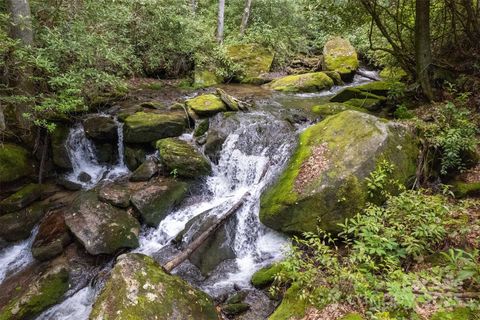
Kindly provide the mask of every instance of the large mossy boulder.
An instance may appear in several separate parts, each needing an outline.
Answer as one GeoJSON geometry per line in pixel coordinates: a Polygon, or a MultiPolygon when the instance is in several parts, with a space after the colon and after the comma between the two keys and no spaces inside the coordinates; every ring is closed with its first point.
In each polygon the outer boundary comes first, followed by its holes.
{"type": "Polygon", "coordinates": [[[323,62],[325,70],[338,72],[344,80],[350,80],[359,66],[359,62],[356,50],[355,49],[348,40],[339,37],[335,37],[326,42],[324,46],[323,52],[324,60],[323,62]]]}
{"type": "Polygon", "coordinates": [[[117,124],[113,118],[109,116],[96,115],[88,118],[83,121],[83,124],[86,136],[92,139],[100,141],[106,141],[113,142],[117,140],[117,124]]]}
{"type": "Polygon", "coordinates": [[[207,117],[212,116],[218,113],[227,111],[227,106],[220,98],[220,97],[214,94],[204,94],[188,100],[186,101],[186,105],[197,115],[201,117],[207,117]]]}
{"type": "Polygon", "coordinates": [[[299,144],[288,166],[273,185],[264,193],[261,199],[260,219],[266,225],[274,229],[288,233],[316,232],[317,227],[330,232],[339,232],[338,224],[360,211],[365,205],[367,198],[367,188],[365,180],[381,161],[385,160],[395,166],[391,178],[396,179],[403,184],[408,184],[415,175],[418,152],[417,140],[406,126],[388,121],[357,111],[344,111],[310,127],[301,134],[299,144]]]}
{"type": "Polygon", "coordinates": [[[69,229],[90,254],[94,255],[103,254],[113,254],[118,250],[124,248],[134,248],[138,247],[139,243],[138,237],[140,229],[140,225],[138,221],[126,212],[109,204],[99,201],[96,192],[92,191],[83,192],[73,201],[71,209],[65,214],[65,222],[69,229]]]}
{"type": "Polygon", "coordinates": [[[317,72],[313,73],[310,73],[298,75],[292,75],[280,78],[271,82],[266,86],[276,91],[297,93],[295,92],[315,92],[320,91],[326,89],[330,89],[334,84],[334,82],[329,76],[322,72],[317,72]]]}
{"type": "Polygon", "coordinates": [[[274,312],[268,319],[269,320],[301,319],[304,316],[309,306],[307,299],[300,299],[301,289],[300,284],[294,283],[285,293],[283,299],[281,303],[274,312]]]}
{"type": "Polygon", "coordinates": [[[69,155],[68,151],[67,142],[70,130],[70,128],[63,124],[56,124],[55,130],[51,133],[51,137],[52,159],[54,164],[59,167],[63,169],[72,169],[72,164],[69,155]]]}
{"type": "Polygon", "coordinates": [[[95,303],[89,319],[94,320],[114,319],[119,320],[153,320],[157,319],[180,320],[219,320],[220,318],[212,301],[208,295],[196,289],[177,276],[168,275],[151,257],[139,254],[127,254],[119,257],[103,289],[95,303]]]}
{"type": "Polygon", "coordinates": [[[42,185],[38,184],[31,183],[23,187],[19,190],[5,199],[0,202],[0,215],[6,213],[17,211],[24,208],[41,197],[42,193],[42,185]]]}
{"type": "Polygon", "coordinates": [[[269,72],[273,63],[274,55],[270,50],[259,45],[253,44],[238,44],[240,45],[229,46],[227,49],[227,56],[236,64],[241,68],[241,72],[236,76],[239,81],[243,83],[260,84],[264,83],[262,75],[269,72]]]}
{"type": "Polygon", "coordinates": [[[168,171],[175,175],[187,178],[196,178],[210,174],[212,169],[210,163],[203,155],[187,142],[176,138],[168,138],[166,139],[162,139],[157,142],[156,146],[160,154],[161,160],[166,167],[168,171]]]}
{"type": "Polygon", "coordinates": [[[32,231],[35,226],[45,214],[45,209],[43,205],[39,203],[30,206],[26,208],[16,212],[6,214],[0,217],[0,238],[12,242],[27,239],[30,235],[32,231]]]}
{"type": "Polygon", "coordinates": [[[452,310],[448,311],[439,311],[432,315],[433,316],[429,319],[432,320],[474,320],[478,318],[478,312],[476,312],[465,307],[457,307],[452,310]]]}
{"type": "Polygon", "coordinates": [[[203,69],[195,67],[194,78],[194,87],[197,88],[203,88],[213,86],[219,84],[223,82],[223,79],[217,75],[214,71],[211,71],[207,69],[203,69]]]}
{"type": "Polygon", "coordinates": [[[34,172],[34,165],[30,158],[27,150],[19,146],[13,144],[7,143],[2,143],[0,146],[0,185],[7,183],[12,182],[23,177],[26,177],[34,172]]]}
{"type": "Polygon", "coordinates": [[[138,112],[125,118],[124,133],[124,139],[126,143],[150,143],[163,138],[180,136],[186,128],[187,120],[186,116],[184,112],[154,113],[138,112]]]}
{"type": "Polygon", "coordinates": [[[275,263],[271,265],[264,267],[257,271],[252,275],[251,282],[254,287],[260,289],[262,289],[271,285],[274,282],[276,274],[282,271],[282,265],[279,263],[275,263]]]}
{"type": "Polygon", "coordinates": [[[8,297],[3,306],[0,306],[0,320],[26,320],[35,319],[39,314],[53,305],[60,302],[62,298],[69,288],[69,275],[67,269],[64,264],[56,264],[46,270],[39,275],[35,275],[32,280],[27,284],[18,285],[13,293],[8,297]]]}
{"type": "Polygon", "coordinates": [[[173,207],[184,199],[188,190],[188,183],[183,182],[172,179],[165,178],[153,181],[131,195],[131,202],[135,208],[140,214],[143,222],[149,226],[156,227],[168,214],[173,207]]]}

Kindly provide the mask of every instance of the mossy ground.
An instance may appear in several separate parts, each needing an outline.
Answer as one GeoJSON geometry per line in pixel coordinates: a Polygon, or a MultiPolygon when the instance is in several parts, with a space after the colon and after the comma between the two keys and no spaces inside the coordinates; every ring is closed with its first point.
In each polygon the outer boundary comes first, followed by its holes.
{"type": "Polygon", "coordinates": [[[19,146],[13,144],[5,143],[0,145],[0,184],[14,181],[22,177],[27,176],[33,173],[33,164],[29,158],[29,154],[27,150],[19,146]]]}

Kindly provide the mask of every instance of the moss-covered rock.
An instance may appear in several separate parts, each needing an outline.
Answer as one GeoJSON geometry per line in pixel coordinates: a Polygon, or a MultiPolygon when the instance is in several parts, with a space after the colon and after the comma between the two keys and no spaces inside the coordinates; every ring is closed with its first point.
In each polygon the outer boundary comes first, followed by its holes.
{"type": "Polygon", "coordinates": [[[261,199],[260,219],[266,225],[274,229],[289,233],[315,232],[317,226],[327,231],[335,232],[339,230],[338,224],[360,211],[365,205],[367,190],[365,180],[376,167],[379,161],[385,159],[395,166],[393,177],[403,184],[408,184],[411,178],[415,176],[418,151],[417,141],[407,128],[403,125],[383,120],[367,114],[349,110],[327,118],[322,122],[312,126],[301,134],[299,145],[286,169],[277,180],[263,195],[261,199]]]}
{"type": "Polygon", "coordinates": [[[339,86],[344,85],[344,82],[341,77],[340,73],[339,73],[335,71],[323,71],[326,75],[330,77],[334,82],[334,86],[335,85],[339,86]]]}
{"type": "Polygon", "coordinates": [[[307,300],[300,299],[300,295],[301,287],[295,282],[286,292],[281,303],[272,315],[267,320],[282,320],[296,318],[300,319],[304,316],[306,311],[309,306],[307,300]]]}
{"type": "Polygon", "coordinates": [[[126,146],[125,149],[125,163],[129,170],[131,171],[135,171],[146,159],[146,151],[142,148],[138,148],[126,146]]]}
{"type": "Polygon", "coordinates": [[[275,275],[281,271],[282,269],[281,264],[277,263],[276,263],[269,266],[263,268],[254,273],[251,279],[251,282],[254,287],[261,289],[267,287],[272,284],[275,278],[275,275]]]}
{"type": "Polygon", "coordinates": [[[394,83],[385,81],[376,81],[368,83],[358,86],[354,88],[363,92],[367,92],[376,95],[386,97],[389,93],[394,83]]]}
{"type": "Polygon", "coordinates": [[[83,121],[83,124],[86,136],[92,139],[103,141],[108,141],[112,142],[117,140],[117,125],[114,119],[109,116],[96,115],[88,118],[83,121]]]}
{"type": "Polygon", "coordinates": [[[358,68],[359,66],[359,62],[357,54],[355,49],[348,40],[339,37],[335,37],[326,42],[324,46],[323,52],[324,60],[324,69],[330,71],[335,71],[339,73],[344,80],[349,80],[358,68]]]}
{"type": "Polygon", "coordinates": [[[139,254],[127,254],[119,257],[103,289],[94,305],[89,320],[104,320],[108,319],[125,320],[152,320],[157,319],[180,320],[216,320],[220,318],[212,301],[206,294],[194,288],[178,277],[167,274],[152,258],[139,254]]]}
{"type": "Polygon", "coordinates": [[[70,129],[67,125],[63,124],[57,124],[54,130],[51,134],[51,138],[52,158],[55,165],[63,169],[71,169],[72,167],[71,161],[69,157],[67,145],[67,141],[70,129]]]}
{"type": "Polygon", "coordinates": [[[452,190],[457,198],[463,198],[469,196],[476,196],[480,195],[480,182],[469,182],[459,181],[455,181],[451,183],[452,185],[452,190]]]}
{"type": "Polygon", "coordinates": [[[261,78],[262,74],[269,72],[275,55],[267,49],[259,45],[253,44],[241,44],[239,45],[229,46],[227,49],[227,56],[236,64],[241,68],[241,72],[235,76],[239,81],[243,83],[260,84],[265,82],[261,78]]]}
{"type": "Polygon", "coordinates": [[[346,315],[339,319],[340,320],[364,320],[364,319],[360,314],[356,313],[350,313],[346,315]]]}
{"type": "Polygon", "coordinates": [[[316,114],[324,117],[337,114],[338,113],[348,110],[355,110],[361,112],[366,112],[366,110],[364,109],[355,107],[347,104],[341,103],[336,103],[332,102],[330,103],[326,103],[321,105],[313,106],[311,109],[312,112],[316,114]]]}
{"type": "Polygon", "coordinates": [[[330,102],[344,103],[352,99],[371,99],[384,101],[386,98],[382,96],[377,95],[364,91],[361,90],[356,87],[350,87],[344,89],[338,93],[330,99],[330,102]]]}
{"type": "Polygon", "coordinates": [[[184,112],[152,113],[138,112],[125,118],[124,133],[124,138],[126,143],[148,143],[153,142],[159,139],[178,136],[182,134],[186,128],[187,120],[186,116],[184,112]]]}
{"type": "Polygon", "coordinates": [[[17,241],[27,239],[30,235],[34,227],[43,216],[45,212],[44,206],[37,203],[29,207],[13,213],[6,214],[0,217],[0,238],[9,241],[17,241]]]}
{"type": "Polygon", "coordinates": [[[21,147],[13,144],[7,143],[2,143],[0,146],[0,185],[7,183],[12,182],[18,179],[29,175],[34,172],[34,166],[32,161],[30,160],[28,151],[21,147]]]}
{"type": "Polygon", "coordinates": [[[195,67],[194,80],[194,87],[197,88],[201,88],[213,86],[223,82],[223,79],[217,75],[216,74],[215,72],[208,70],[204,70],[196,68],[195,67]]]}
{"type": "Polygon", "coordinates": [[[41,261],[49,260],[62,253],[64,249],[72,240],[65,222],[63,211],[54,211],[47,216],[41,221],[38,232],[33,242],[31,251],[34,258],[41,261]]]}
{"type": "Polygon", "coordinates": [[[361,109],[366,110],[373,112],[378,111],[381,109],[384,104],[384,100],[374,99],[365,98],[363,99],[351,99],[343,103],[357,110],[361,109]]]}
{"type": "Polygon", "coordinates": [[[334,84],[333,80],[323,72],[316,72],[314,73],[310,73],[298,75],[292,75],[281,78],[273,81],[266,86],[276,91],[287,92],[315,92],[331,88],[334,84]]]}
{"type": "Polygon", "coordinates": [[[212,94],[204,94],[186,101],[186,105],[197,115],[201,117],[205,117],[212,116],[218,113],[227,111],[227,107],[225,103],[216,95],[212,94]]]}
{"type": "Polygon", "coordinates": [[[385,67],[379,74],[379,76],[383,79],[388,80],[399,81],[407,78],[408,76],[406,72],[401,68],[397,67],[385,67]]]}
{"type": "Polygon", "coordinates": [[[177,181],[172,179],[160,179],[153,181],[133,194],[131,198],[131,203],[140,214],[144,223],[155,228],[167,215],[173,206],[177,204],[183,200],[188,190],[188,185],[184,182],[177,181]]]}
{"type": "Polygon", "coordinates": [[[20,287],[16,288],[18,294],[14,294],[4,306],[0,308],[0,320],[26,320],[33,319],[49,307],[59,302],[69,287],[69,275],[67,269],[62,265],[56,265],[45,272],[26,288],[20,287]]]}
{"type": "Polygon", "coordinates": [[[471,310],[467,308],[463,308],[461,307],[459,308],[455,308],[454,310],[450,311],[441,311],[434,314],[431,318],[431,320],[473,320],[477,319],[478,315],[478,314],[471,310]]]}
{"type": "Polygon", "coordinates": [[[140,225],[137,220],[126,212],[106,203],[99,201],[96,192],[92,191],[80,193],[74,201],[71,209],[65,214],[65,223],[73,234],[91,255],[106,254],[112,254],[122,248],[136,248],[139,244],[138,237],[140,229],[140,225]]]}
{"type": "Polygon", "coordinates": [[[231,304],[226,304],[222,306],[222,311],[225,315],[230,316],[234,316],[245,312],[249,310],[250,309],[250,305],[245,303],[229,303],[231,304]]]}
{"type": "Polygon", "coordinates": [[[156,145],[161,157],[162,162],[172,174],[188,178],[195,178],[211,174],[211,166],[208,160],[192,146],[185,141],[174,138],[160,139],[156,145]]]}
{"type": "Polygon", "coordinates": [[[147,181],[149,180],[158,173],[159,169],[158,168],[157,161],[152,158],[149,158],[136,169],[132,174],[129,179],[129,180],[134,182],[143,181],[147,181]]]}
{"type": "Polygon", "coordinates": [[[203,135],[208,131],[209,127],[209,120],[208,118],[202,120],[197,123],[193,134],[195,138],[196,137],[199,137],[203,135]]]}
{"type": "Polygon", "coordinates": [[[5,199],[0,202],[0,214],[3,214],[12,212],[17,211],[24,208],[41,197],[42,193],[42,186],[39,184],[35,184],[31,183],[23,187],[19,190],[5,199]]]}

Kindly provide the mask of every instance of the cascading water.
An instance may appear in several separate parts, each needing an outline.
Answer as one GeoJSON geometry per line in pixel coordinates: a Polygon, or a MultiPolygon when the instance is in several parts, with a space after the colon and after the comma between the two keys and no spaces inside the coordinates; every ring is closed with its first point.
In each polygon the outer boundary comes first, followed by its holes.
{"type": "Polygon", "coordinates": [[[6,277],[11,275],[23,269],[34,261],[34,259],[31,253],[31,247],[34,240],[38,230],[37,226],[32,232],[28,239],[12,245],[1,250],[0,251],[0,284],[4,281],[6,277]]]}
{"type": "Polygon", "coordinates": [[[212,281],[208,280],[201,284],[202,288],[213,295],[233,285],[248,286],[251,275],[262,266],[280,258],[285,246],[288,242],[286,238],[263,226],[258,219],[260,195],[264,188],[284,166],[295,144],[295,133],[290,124],[271,112],[253,112],[251,113],[242,113],[226,118],[219,115],[209,126],[215,130],[216,125],[227,126],[227,136],[222,148],[218,165],[214,165],[212,175],[208,177],[201,194],[193,197],[202,200],[191,203],[187,200],[185,205],[169,215],[160,224],[158,228],[147,232],[141,239],[141,245],[137,251],[154,256],[176,236],[192,218],[210,209],[210,215],[221,215],[247,191],[251,194],[236,214],[235,230],[230,235],[233,239],[233,247],[236,257],[232,269],[211,276],[212,281]]]}
{"type": "Polygon", "coordinates": [[[71,130],[66,143],[69,156],[72,165],[73,171],[65,177],[70,181],[79,184],[85,189],[90,189],[97,185],[99,181],[103,179],[108,180],[113,180],[128,173],[129,171],[124,162],[123,128],[123,124],[115,119],[117,126],[117,132],[118,136],[117,145],[118,159],[116,165],[110,166],[100,164],[96,156],[95,147],[92,141],[88,139],[81,123],[76,124],[71,130]],[[87,181],[81,178],[86,175],[88,177],[87,181]]]}

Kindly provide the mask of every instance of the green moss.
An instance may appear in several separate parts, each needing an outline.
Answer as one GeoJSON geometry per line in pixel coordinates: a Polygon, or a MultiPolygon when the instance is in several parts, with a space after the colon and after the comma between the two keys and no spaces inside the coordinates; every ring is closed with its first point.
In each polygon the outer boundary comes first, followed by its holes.
{"type": "Polygon", "coordinates": [[[359,314],[357,313],[350,313],[346,315],[340,319],[338,320],[361,320],[365,319],[359,314]]]}
{"type": "Polygon", "coordinates": [[[346,102],[352,99],[373,99],[382,101],[386,100],[386,98],[382,96],[377,95],[364,91],[359,90],[358,88],[350,87],[351,88],[346,88],[341,91],[329,100],[331,101],[329,102],[339,102],[341,103],[346,102]]]}
{"type": "Polygon", "coordinates": [[[188,178],[195,178],[206,175],[211,174],[211,166],[208,160],[192,146],[186,142],[182,140],[174,138],[169,138],[165,139],[157,140],[156,146],[160,153],[162,161],[170,172],[174,175],[177,175],[188,178]]]}
{"type": "Polygon", "coordinates": [[[223,101],[216,95],[212,94],[204,94],[192,99],[186,100],[186,105],[192,110],[199,116],[211,116],[217,114],[215,113],[223,112],[227,111],[227,107],[223,101]]]}
{"type": "Polygon", "coordinates": [[[323,72],[316,72],[314,73],[310,73],[298,75],[292,75],[280,78],[271,82],[268,87],[276,91],[289,92],[314,92],[323,90],[331,88],[334,84],[333,80],[323,72]]]}
{"type": "Polygon", "coordinates": [[[213,86],[223,82],[223,79],[215,74],[215,72],[207,70],[201,70],[195,69],[194,80],[194,87],[197,88],[201,88],[213,86]]]}
{"type": "Polygon", "coordinates": [[[227,304],[223,306],[222,307],[222,311],[227,315],[232,316],[240,314],[249,310],[251,306],[245,303],[230,303],[232,304],[227,304]]]}
{"type": "Polygon", "coordinates": [[[304,316],[308,305],[307,301],[299,299],[301,288],[297,283],[294,283],[286,292],[280,305],[275,311],[268,319],[271,320],[282,320],[289,319],[293,317],[298,317],[300,318],[304,316]]]}
{"type": "Polygon", "coordinates": [[[480,182],[470,183],[465,182],[461,181],[456,181],[452,183],[452,190],[457,198],[463,198],[468,196],[472,196],[479,195],[480,193],[480,182]]]}
{"type": "Polygon", "coordinates": [[[383,103],[383,101],[376,99],[363,98],[361,99],[351,99],[345,102],[345,104],[357,109],[365,109],[369,111],[378,111],[381,107],[383,103]]]}
{"type": "Polygon", "coordinates": [[[205,119],[201,121],[196,126],[194,132],[194,137],[199,137],[203,135],[208,131],[209,127],[209,119],[205,119]]]}
{"type": "Polygon", "coordinates": [[[167,274],[162,269],[152,258],[138,254],[128,254],[119,258],[95,304],[89,319],[115,319],[120,320],[163,319],[208,320],[218,319],[218,315],[210,298],[204,293],[194,288],[178,277],[167,274]]]}
{"type": "Polygon", "coordinates": [[[50,273],[40,279],[38,283],[34,286],[32,286],[19,296],[12,299],[0,312],[0,320],[32,319],[33,318],[49,307],[59,302],[62,297],[69,287],[68,281],[69,277],[67,270],[62,268],[57,271],[50,273]]]}
{"type": "Polygon", "coordinates": [[[251,282],[254,287],[259,288],[264,288],[272,284],[274,280],[276,274],[280,272],[282,269],[281,264],[277,263],[274,264],[263,268],[254,273],[251,279],[251,282]]]}
{"type": "Polygon", "coordinates": [[[343,76],[352,74],[359,66],[359,62],[357,54],[355,50],[348,40],[339,37],[335,37],[327,42],[324,47],[324,63],[325,69],[331,71],[335,71],[339,73],[343,76]]]}
{"type": "Polygon", "coordinates": [[[40,198],[42,191],[42,185],[38,184],[30,183],[23,187],[12,195],[5,199],[0,202],[0,213],[7,213],[19,210],[27,206],[36,200],[40,198]]]}
{"type": "Polygon", "coordinates": [[[163,138],[179,136],[183,133],[186,127],[186,117],[184,112],[156,113],[138,112],[125,118],[124,134],[126,143],[149,143],[163,138]]]}
{"type": "Polygon", "coordinates": [[[434,314],[431,318],[431,320],[473,320],[477,319],[476,313],[467,308],[457,308],[452,311],[441,311],[434,314]]]}
{"type": "Polygon", "coordinates": [[[356,89],[361,91],[370,93],[381,96],[387,96],[389,92],[394,84],[395,83],[384,81],[375,81],[366,84],[355,87],[356,89]]]}
{"type": "Polygon", "coordinates": [[[12,182],[18,179],[29,175],[33,173],[33,164],[29,158],[29,154],[28,151],[21,147],[13,144],[5,143],[0,145],[0,184],[5,183],[12,182]]]}
{"type": "Polygon", "coordinates": [[[262,74],[269,72],[275,55],[267,49],[259,45],[253,44],[241,44],[227,47],[227,56],[236,64],[240,67],[241,71],[235,75],[238,80],[243,83],[259,84],[263,81],[259,78],[262,74]]]}
{"type": "Polygon", "coordinates": [[[326,117],[327,116],[334,115],[347,110],[353,110],[361,112],[366,112],[368,111],[362,108],[343,103],[325,103],[325,104],[314,106],[311,109],[312,112],[318,115],[326,117]]]}
{"type": "Polygon", "coordinates": [[[70,161],[66,144],[70,129],[68,126],[61,124],[56,124],[55,130],[51,134],[52,157],[55,165],[61,168],[66,169],[71,169],[72,167],[71,161],[70,161]]]}
{"type": "Polygon", "coordinates": [[[386,67],[379,73],[380,77],[386,80],[397,80],[397,81],[405,79],[408,76],[406,72],[402,69],[398,67],[386,67]]]}

